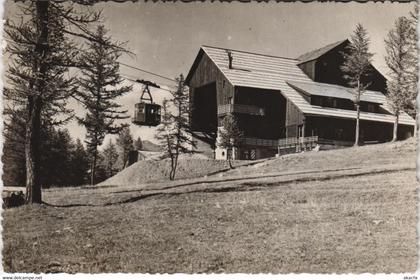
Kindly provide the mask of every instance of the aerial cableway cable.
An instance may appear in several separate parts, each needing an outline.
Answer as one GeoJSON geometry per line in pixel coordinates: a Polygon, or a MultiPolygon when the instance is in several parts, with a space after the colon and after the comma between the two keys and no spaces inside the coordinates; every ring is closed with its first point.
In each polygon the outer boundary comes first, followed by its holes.
{"type": "Polygon", "coordinates": [[[145,70],[138,67],[137,67],[127,64],[120,62],[118,62],[122,65],[139,71],[162,78],[168,80],[175,82],[177,81],[174,79],[169,78],[159,74],[151,72],[152,71],[145,70]]]}
{"type": "MultiPolygon", "coordinates": [[[[127,80],[132,82],[144,84],[144,83],[141,81],[148,82],[152,83],[152,82],[139,79],[134,79],[129,77],[125,74],[120,75],[127,80]]],[[[173,92],[169,89],[166,89],[155,83],[152,84],[158,85],[156,86],[158,87],[154,86],[152,86],[161,90],[163,90],[169,92],[173,92]]],[[[169,88],[170,86],[164,84],[164,86],[168,87],[169,88]]]]}

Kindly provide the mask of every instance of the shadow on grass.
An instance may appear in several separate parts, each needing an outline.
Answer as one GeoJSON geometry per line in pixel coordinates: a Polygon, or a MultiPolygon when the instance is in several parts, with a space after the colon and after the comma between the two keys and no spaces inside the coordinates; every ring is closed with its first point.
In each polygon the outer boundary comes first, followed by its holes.
{"type": "MultiPolygon", "coordinates": [[[[397,172],[415,170],[413,167],[405,167],[405,168],[381,170],[372,170],[350,174],[333,174],[322,177],[316,176],[312,176],[304,178],[296,178],[282,181],[272,182],[246,182],[239,184],[236,186],[231,186],[212,188],[173,192],[164,192],[162,191],[138,195],[119,201],[102,204],[77,204],[55,205],[44,202],[44,204],[48,206],[61,208],[82,207],[100,207],[118,205],[136,202],[147,198],[159,196],[162,197],[171,197],[181,195],[197,193],[214,193],[237,192],[260,191],[265,191],[263,189],[279,187],[286,184],[307,182],[314,181],[324,181],[368,175],[373,175],[397,172]]],[[[248,179],[257,179],[263,177],[242,178],[222,180],[223,182],[230,181],[234,181],[248,179]]],[[[197,182],[187,184],[177,185],[177,187],[198,184],[197,182]]],[[[349,168],[347,169],[339,169],[335,171],[342,171],[354,169],[361,169],[359,168],[349,168]]],[[[280,175],[273,175],[269,176],[263,176],[264,178],[273,177],[277,177],[280,175]]],[[[284,174],[280,176],[302,174],[302,173],[284,174]]],[[[204,183],[220,182],[220,180],[215,181],[208,181],[204,183]]],[[[176,186],[168,187],[169,188],[173,188],[176,186]]],[[[305,172],[308,173],[315,173],[313,172],[305,172]]]]}
{"type": "MultiPolygon", "coordinates": [[[[360,167],[355,167],[351,168],[342,168],[338,169],[320,170],[301,171],[295,172],[291,172],[278,174],[254,176],[249,176],[233,178],[227,178],[208,180],[203,180],[195,181],[187,183],[183,183],[165,187],[159,188],[151,188],[145,189],[148,191],[167,190],[181,187],[185,187],[200,184],[210,184],[224,182],[230,182],[248,180],[260,179],[265,178],[271,178],[288,176],[297,175],[302,175],[314,173],[322,173],[329,172],[346,171],[360,169],[360,167]]],[[[124,191],[120,191],[110,192],[115,194],[135,192],[144,191],[144,190],[126,190],[124,191]]],[[[289,182],[288,180],[284,182],[289,182]]],[[[297,180],[293,179],[292,181],[297,180]]]]}
{"type": "Polygon", "coordinates": [[[59,205],[48,203],[44,201],[43,200],[42,204],[50,207],[61,208],[81,207],[89,207],[102,206],[102,205],[84,204],[74,203],[76,204],[71,204],[59,205]]]}

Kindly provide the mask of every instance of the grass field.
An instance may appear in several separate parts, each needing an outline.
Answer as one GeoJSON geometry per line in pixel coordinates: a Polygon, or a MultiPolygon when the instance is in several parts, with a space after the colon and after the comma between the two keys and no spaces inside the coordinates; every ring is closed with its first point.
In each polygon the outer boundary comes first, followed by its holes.
{"type": "Polygon", "coordinates": [[[325,152],[312,152],[272,159],[203,177],[188,178],[171,182],[166,181],[98,188],[51,189],[44,192],[44,198],[48,205],[26,206],[3,211],[3,265],[6,272],[73,272],[214,273],[269,273],[309,272],[314,273],[415,272],[417,262],[416,214],[417,198],[417,185],[415,173],[416,144],[412,141],[325,152]]]}

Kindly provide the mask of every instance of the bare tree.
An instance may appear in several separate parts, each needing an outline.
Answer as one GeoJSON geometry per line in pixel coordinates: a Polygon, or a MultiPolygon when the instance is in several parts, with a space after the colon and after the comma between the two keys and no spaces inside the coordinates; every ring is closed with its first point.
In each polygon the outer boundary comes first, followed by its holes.
{"type": "Polygon", "coordinates": [[[410,101],[410,72],[412,65],[413,57],[414,53],[412,49],[413,45],[410,42],[410,21],[405,17],[401,17],[396,20],[394,28],[390,30],[385,41],[386,55],[385,57],[386,63],[389,69],[389,76],[390,78],[387,82],[388,95],[395,118],[392,141],[396,141],[397,139],[398,124],[400,115],[408,105],[410,101]]]}
{"type": "Polygon", "coordinates": [[[222,123],[222,127],[220,130],[218,143],[219,147],[227,149],[227,159],[230,167],[232,170],[233,166],[231,160],[234,148],[238,148],[240,146],[241,140],[243,136],[243,132],[240,129],[237,120],[233,114],[229,114],[224,117],[222,123]]]}
{"type": "Polygon", "coordinates": [[[171,92],[172,96],[171,100],[164,100],[162,111],[163,111],[161,124],[158,128],[157,138],[164,149],[165,156],[170,158],[171,162],[170,180],[174,180],[178,163],[179,154],[189,154],[194,153],[195,143],[192,138],[188,119],[190,106],[189,103],[188,92],[183,75],[181,74],[179,78],[176,79],[178,85],[176,91],[171,92]],[[170,107],[172,104],[174,113],[171,112],[170,107]]]}
{"type": "Polygon", "coordinates": [[[369,45],[370,41],[366,29],[360,24],[358,24],[350,39],[351,45],[350,43],[347,49],[348,53],[346,52],[343,53],[344,58],[344,62],[341,68],[344,73],[349,85],[354,88],[354,102],[356,109],[356,113],[355,146],[359,146],[360,117],[360,104],[361,96],[369,85],[369,83],[365,82],[370,71],[373,54],[369,52],[369,45]]]}

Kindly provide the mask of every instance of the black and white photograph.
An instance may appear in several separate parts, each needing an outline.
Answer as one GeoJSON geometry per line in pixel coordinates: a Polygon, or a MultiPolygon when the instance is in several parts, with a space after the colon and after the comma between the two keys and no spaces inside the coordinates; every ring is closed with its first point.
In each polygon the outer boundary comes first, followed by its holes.
{"type": "Polygon", "coordinates": [[[418,149],[418,2],[290,2],[190,1],[2,0],[2,121],[0,127],[2,131],[2,269],[8,275],[66,273],[206,274],[362,274],[397,273],[414,280],[418,262],[417,214],[419,177],[416,168],[418,149]]]}

